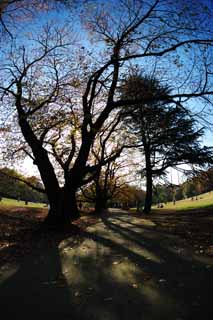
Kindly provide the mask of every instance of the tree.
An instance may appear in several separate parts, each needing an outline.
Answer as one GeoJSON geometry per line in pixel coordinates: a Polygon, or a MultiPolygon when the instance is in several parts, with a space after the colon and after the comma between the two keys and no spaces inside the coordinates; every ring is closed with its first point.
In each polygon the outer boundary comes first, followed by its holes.
{"type": "Polygon", "coordinates": [[[129,148],[132,148],[131,141],[126,140],[126,132],[121,130],[121,120],[120,122],[121,114],[116,115],[118,116],[110,116],[100,131],[97,135],[96,140],[91,151],[92,159],[90,159],[91,165],[96,167],[93,180],[89,187],[82,188],[82,192],[87,200],[95,204],[95,213],[100,213],[105,209],[107,209],[109,203],[112,199],[118,188],[125,184],[130,175],[129,170],[133,165],[132,161],[128,159],[129,157],[129,148]],[[103,165],[104,161],[108,164],[103,165]]]}
{"type": "Polygon", "coordinates": [[[40,182],[37,177],[25,177],[17,172],[16,170],[7,168],[3,168],[1,169],[0,170],[0,182],[1,180],[0,189],[0,193],[2,196],[11,198],[18,199],[26,200],[34,202],[47,202],[46,195],[39,192],[42,187],[41,183],[40,182]]]}
{"type": "Polygon", "coordinates": [[[213,168],[211,167],[210,169],[205,172],[201,172],[198,176],[198,179],[201,184],[202,188],[202,192],[208,192],[213,190],[213,168]]]}
{"type": "Polygon", "coordinates": [[[130,207],[134,208],[134,206],[137,210],[139,212],[144,203],[145,195],[145,194],[144,190],[140,189],[137,187],[133,185],[127,184],[129,183],[123,183],[116,191],[114,195],[112,200],[112,204],[113,206],[125,209],[129,209],[130,207]]]}
{"type": "Polygon", "coordinates": [[[198,170],[193,171],[188,175],[188,179],[183,183],[181,187],[185,189],[185,194],[186,192],[187,197],[192,197],[196,196],[196,200],[199,194],[211,191],[213,189],[212,178],[212,172],[213,174],[212,168],[209,168],[207,171],[205,170],[200,171],[198,170]]]}
{"type": "Polygon", "coordinates": [[[153,203],[157,203],[159,205],[160,203],[164,203],[168,201],[168,197],[167,190],[165,185],[162,185],[158,183],[159,184],[154,185],[153,188],[153,203]]]}
{"type": "Polygon", "coordinates": [[[86,200],[95,204],[95,214],[99,214],[108,208],[109,204],[113,203],[113,202],[121,190],[123,190],[122,187],[126,185],[129,177],[131,173],[125,171],[129,163],[124,163],[123,159],[120,159],[109,162],[106,166],[100,168],[95,176],[93,181],[90,185],[85,187],[82,192],[86,200]]]}
{"type": "MultiPolygon", "coordinates": [[[[16,116],[8,118],[13,120],[13,125],[8,125],[6,129],[14,135],[14,122],[20,126],[19,139],[15,142],[23,142],[16,150],[24,152],[32,157],[39,170],[50,205],[47,221],[53,223],[68,222],[78,217],[78,210],[76,202],[76,192],[92,180],[100,165],[92,165],[88,164],[92,149],[98,134],[110,116],[119,113],[120,109],[133,104],[133,100],[119,98],[119,89],[122,78],[127,71],[130,63],[135,64],[139,62],[148,70],[148,63],[162,71],[162,65],[166,65],[166,69],[171,71],[180,82],[177,91],[170,96],[171,100],[189,99],[199,97],[203,97],[209,101],[212,93],[210,70],[210,50],[213,42],[208,23],[210,19],[208,9],[201,10],[200,5],[186,1],[175,3],[168,1],[155,0],[150,2],[133,0],[131,1],[117,1],[116,6],[112,2],[105,4],[96,2],[96,6],[82,7],[82,17],[86,38],[80,47],[74,33],[64,27],[48,24],[40,35],[38,30],[32,35],[22,35],[19,45],[12,44],[10,48],[5,48],[2,53],[1,74],[1,83],[0,88],[2,96],[3,119],[2,124],[5,131],[5,119],[16,111],[16,116]],[[191,54],[199,57],[199,73],[188,69],[191,54]],[[88,43],[92,35],[97,41],[95,45],[88,43]],[[186,50],[184,61],[180,62],[181,55],[184,49],[186,50]],[[189,87],[196,77],[196,87],[189,87]],[[189,91],[183,90],[183,77],[185,80],[184,85],[189,91]],[[21,141],[23,135],[25,142],[21,141]],[[206,19],[204,24],[204,15],[206,19]]],[[[141,103],[148,103],[154,99],[147,94],[135,100],[134,104],[141,103]]],[[[103,159],[101,166],[107,165],[109,159],[103,159]]],[[[79,23],[74,17],[74,24],[79,23]]]]}
{"type": "Polygon", "coordinates": [[[123,90],[124,97],[133,96],[138,97],[148,93],[153,97],[153,101],[147,104],[143,104],[129,107],[123,114],[125,125],[129,127],[130,133],[134,134],[141,145],[141,151],[144,155],[145,161],[145,166],[142,172],[146,178],[146,196],[144,210],[145,213],[149,213],[151,209],[153,190],[153,178],[164,175],[168,168],[183,164],[190,164],[197,165],[201,167],[206,165],[212,163],[213,149],[209,147],[202,147],[200,140],[204,133],[203,129],[197,127],[197,123],[189,111],[188,111],[178,103],[175,105],[170,99],[170,90],[167,86],[163,86],[154,78],[143,77],[138,74],[129,77],[125,82],[123,90]]]}

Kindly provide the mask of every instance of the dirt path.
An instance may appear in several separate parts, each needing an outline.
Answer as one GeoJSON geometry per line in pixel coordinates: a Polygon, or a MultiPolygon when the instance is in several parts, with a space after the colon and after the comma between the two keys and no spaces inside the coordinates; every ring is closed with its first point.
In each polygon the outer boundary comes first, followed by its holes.
{"type": "Polygon", "coordinates": [[[0,313],[9,319],[45,319],[48,315],[51,319],[110,320],[166,320],[213,319],[213,313],[211,303],[211,295],[213,288],[213,259],[194,254],[190,246],[186,245],[178,236],[174,236],[158,231],[151,220],[128,216],[125,212],[114,212],[110,215],[106,215],[96,224],[87,228],[80,240],[67,237],[51,246],[42,246],[39,251],[28,257],[23,264],[13,269],[9,268],[1,271],[0,276],[0,313]]]}

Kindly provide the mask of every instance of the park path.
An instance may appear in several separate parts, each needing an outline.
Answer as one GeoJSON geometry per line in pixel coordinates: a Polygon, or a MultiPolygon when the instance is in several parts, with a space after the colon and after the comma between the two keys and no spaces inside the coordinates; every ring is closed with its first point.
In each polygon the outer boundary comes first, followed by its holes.
{"type": "Polygon", "coordinates": [[[13,269],[4,270],[4,274],[0,275],[0,309],[7,319],[44,319],[48,317],[52,319],[107,320],[167,320],[213,319],[213,313],[211,303],[211,295],[213,287],[213,260],[200,256],[195,256],[192,250],[178,237],[159,232],[155,228],[155,224],[150,220],[128,215],[124,212],[114,210],[110,214],[106,214],[94,225],[87,228],[80,237],[74,240],[70,236],[63,239],[53,246],[47,247],[43,246],[39,251],[26,259],[23,264],[13,269]]]}

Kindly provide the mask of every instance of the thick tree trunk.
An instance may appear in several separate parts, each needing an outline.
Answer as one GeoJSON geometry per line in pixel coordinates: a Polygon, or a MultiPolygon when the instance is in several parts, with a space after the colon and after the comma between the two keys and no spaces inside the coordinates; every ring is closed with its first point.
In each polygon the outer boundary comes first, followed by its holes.
{"type": "Polygon", "coordinates": [[[96,214],[100,214],[102,211],[107,209],[107,200],[106,198],[101,196],[102,195],[98,195],[97,197],[96,195],[95,208],[95,212],[96,214]]]}
{"type": "Polygon", "coordinates": [[[50,225],[69,225],[71,222],[79,217],[79,213],[76,198],[75,192],[64,189],[66,188],[61,188],[61,189],[56,199],[53,198],[49,199],[49,202],[50,208],[45,222],[50,225]]]}
{"type": "Polygon", "coordinates": [[[49,159],[47,151],[43,147],[41,142],[36,136],[33,131],[28,122],[22,107],[19,100],[17,103],[17,107],[19,114],[19,122],[23,135],[31,148],[35,159],[34,161],[38,168],[41,176],[49,202],[50,208],[48,215],[45,221],[47,223],[53,225],[69,224],[73,220],[79,217],[78,209],[76,201],[76,196],[77,186],[72,187],[66,184],[64,188],[60,188],[54,169],[49,159]]]}
{"type": "Polygon", "coordinates": [[[61,189],[56,183],[56,177],[49,161],[48,156],[46,156],[41,163],[39,157],[37,157],[37,164],[46,190],[47,196],[49,200],[50,209],[46,221],[46,223],[59,225],[70,224],[71,222],[79,217],[79,214],[76,199],[76,190],[70,188],[66,186],[61,189]]]}

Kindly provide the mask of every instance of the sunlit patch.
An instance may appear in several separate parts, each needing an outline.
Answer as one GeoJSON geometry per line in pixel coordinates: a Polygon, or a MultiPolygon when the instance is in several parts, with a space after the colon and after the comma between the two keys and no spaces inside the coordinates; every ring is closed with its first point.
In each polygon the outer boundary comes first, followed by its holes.
{"type": "Polygon", "coordinates": [[[142,247],[136,246],[134,246],[136,247],[132,249],[132,253],[133,252],[146,259],[147,260],[153,261],[153,262],[161,264],[164,260],[161,258],[160,258],[155,254],[149,250],[146,249],[142,247]]]}
{"type": "Polygon", "coordinates": [[[82,283],[85,281],[84,269],[84,265],[83,261],[87,259],[92,259],[95,251],[96,249],[96,244],[93,240],[89,239],[87,239],[82,242],[79,246],[75,246],[74,242],[72,247],[68,239],[60,243],[59,247],[62,266],[62,272],[66,279],[68,284],[71,285],[82,283]]]}
{"type": "MultiPolygon", "coordinates": [[[[110,276],[113,280],[115,284],[117,283],[121,284],[125,287],[129,287],[129,290],[134,290],[137,296],[141,296],[141,301],[145,301],[150,305],[157,308],[163,312],[168,310],[168,305],[164,303],[167,301],[171,308],[171,309],[175,307],[175,301],[165,295],[160,288],[158,282],[156,285],[156,280],[153,279],[151,274],[148,274],[145,272],[135,264],[132,262],[124,259],[119,261],[117,263],[113,263],[110,269],[110,276]]],[[[153,310],[153,314],[156,312],[153,310]]]]}
{"type": "Polygon", "coordinates": [[[62,273],[64,276],[68,285],[77,284],[84,281],[83,275],[80,271],[79,265],[79,261],[78,257],[74,251],[70,250],[65,250],[67,251],[61,251],[60,253],[61,259],[61,263],[62,273]]]}
{"type": "Polygon", "coordinates": [[[165,261],[157,255],[155,254],[151,251],[145,248],[145,244],[143,247],[143,243],[139,244],[136,244],[133,237],[133,239],[129,238],[128,241],[125,239],[125,235],[123,236],[119,236],[119,234],[115,233],[110,233],[110,236],[108,232],[108,237],[103,237],[106,239],[113,242],[116,245],[122,246],[122,247],[130,252],[130,254],[136,255],[136,257],[141,258],[152,261],[156,263],[162,263],[165,261]]]}
{"type": "MultiPolygon", "coordinates": [[[[141,222],[142,227],[143,225],[146,226],[156,226],[156,225],[153,221],[146,219],[142,219],[140,220],[141,222]]],[[[134,223],[134,218],[133,221],[134,223]]],[[[138,220],[137,221],[138,223],[138,220]]]]}
{"type": "Polygon", "coordinates": [[[165,302],[164,298],[162,297],[162,293],[160,293],[157,289],[150,285],[144,285],[142,290],[144,295],[145,295],[148,300],[152,303],[154,304],[158,303],[157,304],[165,302]]]}
{"type": "Polygon", "coordinates": [[[16,245],[16,242],[0,242],[0,251],[13,246],[16,245]]]}
{"type": "Polygon", "coordinates": [[[19,270],[19,266],[13,266],[5,264],[6,265],[3,265],[0,269],[0,285],[1,285],[9,279],[19,270]]]}
{"type": "Polygon", "coordinates": [[[130,286],[136,282],[135,278],[136,266],[132,263],[127,260],[124,260],[120,261],[113,261],[118,263],[112,263],[110,271],[111,276],[113,277],[116,282],[128,283],[130,286]]]}
{"type": "MultiPolygon", "coordinates": [[[[133,226],[134,224],[139,226],[142,227],[144,226],[145,228],[146,226],[153,227],[157,225],[152,221],[148,219],[138,218],[131,217],[127,217],[125,222],[129,224],[127,225],[128,227],[132,224],[133,226]]],[[[123,222],[122,225],[123,227],[123,222]]]]}
{"type": "Polygon", "coordinates": [[[160,289],[153,284],[147,284],[145,283],[141,288],[141,293],[148,303],[152,305],[156,308],[157,307],[158,312],[166,312],[167,315],[173,308],[173,312],[176,304],[174,300],[170,297],[169,296],[164,294],[160,289]],[[167,302],[165,305],[165,301],[167,302]]]}
{"type": "Polygon", "coordinates": [[[193,257],[194,261],[199,262],[203,264],[203,268],[209,269],[213,270],[213,261],[212,257],[205,256],[201,255],[193,255],[193,257]]]}

